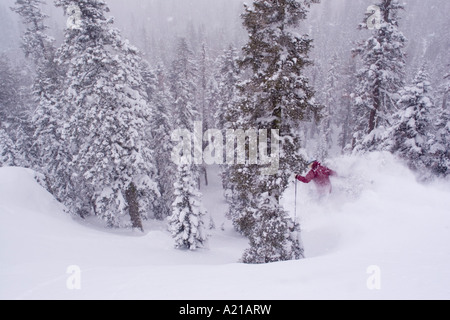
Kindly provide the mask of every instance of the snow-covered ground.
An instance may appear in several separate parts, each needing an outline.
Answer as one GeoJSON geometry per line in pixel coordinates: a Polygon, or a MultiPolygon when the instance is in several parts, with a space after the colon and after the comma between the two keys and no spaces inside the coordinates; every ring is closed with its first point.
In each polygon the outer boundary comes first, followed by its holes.
{"type": "MultiPolygon", "coordinates": [[[[307,258],[303,260],[263,265],[246,265],[237,263],[247,245],[246,240],[234,232],[229,221],[224,216],[226,207],[217,175],[210,173],[210,186],[204,190],[204,203],[215,222],[216,229],[212,230],[208,248],[193,252],[175,250],[170,236],[163,222],[148,222],[145,233],[104,230],[93,221],[83,222],[74,220],[62,212],[62,208],[34,179],[35,174],[29,170],[17,168],[0,168],[0,299],[450,299],[450,184],[442,182],[425,185],[417,183],[412,173],[389,155],[376,153],[362,158],[347,157],[335,159],[328,164],[341,175],[333,180],[335,194],[319,202],[315,197],[314,186],[298,184],[298,216],[301,221],[307,258]],[[81,290],[69,290],[79,285],[81,290]]],[[[286,193],[284,203],[294,216],[294,187],[286,193]]]]}

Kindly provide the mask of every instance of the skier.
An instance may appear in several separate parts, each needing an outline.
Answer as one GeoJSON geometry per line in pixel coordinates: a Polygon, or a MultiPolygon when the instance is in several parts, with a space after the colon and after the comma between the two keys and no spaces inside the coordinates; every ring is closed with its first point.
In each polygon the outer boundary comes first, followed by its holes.
{"type": "Polygon", "coordinates": [[[317,187],[319,194],[321,197],[332,193],[332,187],[330,179],[330,176],[337,176],[336,172],[322,165],[316,160],[309,162],[308,167],[312,170],[304,177],[300,175],[296,175],[296,179],[304,183],[308,183],[314,181],[317,187]]]}

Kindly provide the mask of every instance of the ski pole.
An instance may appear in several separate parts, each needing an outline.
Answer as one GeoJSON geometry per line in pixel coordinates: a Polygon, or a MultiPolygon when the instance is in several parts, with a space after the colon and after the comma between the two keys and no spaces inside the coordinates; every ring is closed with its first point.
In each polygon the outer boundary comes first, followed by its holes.
{"type": "Polygon", "coordinates": [[[297,186],[297,178],[295,178],[295,209],[294,216],[295,220],[294,220],[296,224],[297,216],[297,189],[298,191],[297,186]]]}

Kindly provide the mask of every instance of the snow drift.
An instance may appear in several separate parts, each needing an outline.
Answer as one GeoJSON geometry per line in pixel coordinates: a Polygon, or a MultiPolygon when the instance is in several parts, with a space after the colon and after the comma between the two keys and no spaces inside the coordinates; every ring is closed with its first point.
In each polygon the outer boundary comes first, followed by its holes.
{"type": "MultiPolygon", "coordinates": [[[[299,184],[297,216],[302,224],[302,235],[307,258],[303,260],[263,265],[243,265],[238,262],[248,242],[232,230],[231,225],[224,217],[226,206],[218,177],[214,175],[208,188],[204,190],[204,203],[218,228],[210,231],[211,237],[208,248],[195,252],[177,250],[164,222],[148,222],[146,226],[147,233],[110,231],[100,228],[92,221],[78,221],[63,213],[63,207],[35,181],[35,172],[19,168],[0,168],[0,299],[450,299],[450,196],[450,184],[442,182],[425,185],[419,184],[412,173],[387,153],[374,153],[362,158],[345,157],[332,160],[327,165],[339,172],[339,177],[333,180],[334,194],[320,202],[315,198],[314,186],[299,184]],[[75,291],[68,283],[73,275],[70,266],[79,266],[80,289],[75,291]]],[[[285,206],[294,214],[294,187],[285,194],[285,206]]]]}

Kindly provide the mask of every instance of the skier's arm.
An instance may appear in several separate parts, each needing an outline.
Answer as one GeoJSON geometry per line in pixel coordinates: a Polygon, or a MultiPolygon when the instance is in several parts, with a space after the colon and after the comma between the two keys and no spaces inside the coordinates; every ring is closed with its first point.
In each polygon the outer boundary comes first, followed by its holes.
{"type": "Polygon", "coordinates": [[[306,175],[308,176],[304,177],[299,175],[297,175],[296,179],[304,183],[308,183],[312,181],[314,179],[315,175],[313,171],[311,171],[306,175]]]}

